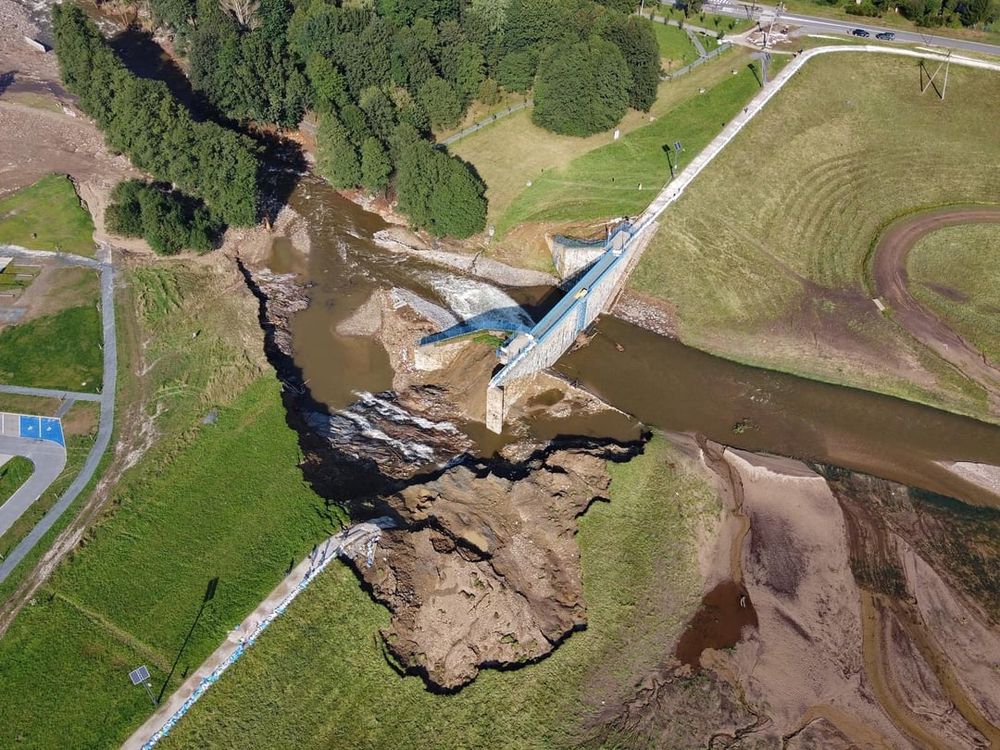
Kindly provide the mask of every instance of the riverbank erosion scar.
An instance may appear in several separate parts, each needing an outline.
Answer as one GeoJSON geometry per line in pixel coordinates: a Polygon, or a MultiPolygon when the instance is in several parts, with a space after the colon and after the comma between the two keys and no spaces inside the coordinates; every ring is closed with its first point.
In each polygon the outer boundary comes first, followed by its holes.
{"type": "Polygon", "coordinates": [[[432,690],[453,691],[469,683],[483,667],[511,667],[533,662],[549,654],[567,635],[586,626],[586,607],[583,601],[579,550],[575,536],[577,519],[596,500],[606,499],[610,482],[607,461],[627,461],[641,450],[641,440],[628,445],[581,440],[577,445],[543,447],[522,463],[464,464],[450,468],[433,481],[407,487],[387,500],[406,525],[383,535],[374,563],[370,567],[362,556],[351,562],[376,599],[391,609],[392,622],[381,634],[389,651],[405,672],[421,674],[432,690]]]}

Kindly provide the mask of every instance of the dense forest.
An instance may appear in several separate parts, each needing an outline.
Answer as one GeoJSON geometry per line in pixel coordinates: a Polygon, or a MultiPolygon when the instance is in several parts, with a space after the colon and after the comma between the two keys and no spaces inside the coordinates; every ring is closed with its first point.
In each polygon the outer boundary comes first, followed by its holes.
{"type": "Polygon", "coordinates": [[[53,6],[53,29],[62,77],[67,89],[78,96],[81,108],[96,120],[111,148],[127,154],[135,166],[203,201],[220,220],[233,225],[253,225],[258,217],[258,160],[255,142],[213,122],[196,122],[162,82],[139,78],[129,71],[79,7],[67,4],[53,6]]]}
{"type": "MultiPolygon", "coordinates": [[[[476,99],[488,106],[500,102],[503,92],[535,93],[534,122],[561,134],[584,136],[614,127],[629,107],[647,111],[655,99],[659,78],[659,56],[652,28],[631,13],[629,0],[171,0],[151,0],[153,22],[173,36],[177,51],[186,58],[191,85],[224,121],[294,128],[309,109],[318,115],[317,171],[338,188],[362,188],[371,193],[393,189],[400,208],[416,225],[438,235],[465,237],[484,230],[486,218],[485,186],[475,170],[434,144],[434,134],[457,126],[476,99]]],[[[233,132],[214,124],[195,122],[161,84],[131,76],[78,10],[55,8],[57,48],[67,85],[108,134],[109,144],[129,154],[137,166],[203,200],[224,222],[242,224],[252,220],[248,206],[256,199],[247,177],[253,148],[233,132]],[[227,169],[210,166],[206,156],[226,157],[235,162],[227,169]],[[199,150],[208,138],[217,140],[217,147],[199,150]]]]}
{"type": "Polygon", "coordinates": [[[504,90],[516,93],[536,89],[535,123],[557,132],[583,136],[614,126],[629,106],[647,111],[655,99],[659,78],[659,57],[652,29],[631,15],[631,0],[380,0],[352,2],[329,0],[152,0],[154,21],[172,32],[179,50],[188,58],[192,84],[226,117],[294,128],[308,109],[319,114],[317,171],[338,188],[361,187],[372,193],[393,185],[402,211],[416,224],[436,234],[467,236],[483,230],[486,214],[485,185],[469,166],[433,146],[433,133],[456,126],[474,100],[495,105],[504,90]]]}

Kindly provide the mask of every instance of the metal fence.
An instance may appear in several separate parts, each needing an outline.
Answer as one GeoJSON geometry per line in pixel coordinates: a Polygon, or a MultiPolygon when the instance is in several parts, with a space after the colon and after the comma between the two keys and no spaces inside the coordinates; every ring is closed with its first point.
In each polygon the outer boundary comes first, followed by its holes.
{"type": "Polygon", "coordinates": [[[440,144],[444,145],[448,145],[457,141],[509,115],[533,105],[533,99],[529,99],[519,104],[510,106],[504,110],[501,110],[489,117],[484,119],[441,141],[440,144]]]}

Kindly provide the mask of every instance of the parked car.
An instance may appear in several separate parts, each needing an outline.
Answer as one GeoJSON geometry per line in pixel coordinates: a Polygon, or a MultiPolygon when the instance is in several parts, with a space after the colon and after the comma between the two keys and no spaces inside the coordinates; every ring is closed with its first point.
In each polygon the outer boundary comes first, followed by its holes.
{"type": "Polygon", "coordinates": [[[880,40],[887,41],[893,41],[896,35],[892,32],[887,31],[876,34],[876,38],[880,40]]]}
{"type": "Polygon", "coordinates": [[[859,28],[855,28],[851,33],[853,36],[865,38],[870,37],[870,32],[864,29],[859,28]]]}

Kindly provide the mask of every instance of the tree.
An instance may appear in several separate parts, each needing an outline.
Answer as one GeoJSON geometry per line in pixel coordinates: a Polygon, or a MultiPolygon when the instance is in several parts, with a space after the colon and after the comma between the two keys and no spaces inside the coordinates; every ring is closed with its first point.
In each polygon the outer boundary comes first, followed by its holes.
{"type": "Polygon", "coordinates": [[[456,87],[463,100],[467,102],[474,98],[485,77],[485,59],[479,48],[467,42],[461,45],[458,57],[458,65],[456,77],[456,87]]]}
{"type": "Polygon", "coordinates": [[[472,0],[467,14],[482,20],[490,33],[497,34],[501,32],[505,26],[507,12],[512,0],[472,0]]]}
{"type": "Polygon", "coordinates": [[[648,111],[656,98],[659,84],[660,58],[657,41],[651,26],[643,20],[635,16],[625,17],[609,13],[601,35],[616,45],[621,52],[629,69],[631,80],[629,91],[629,106],[637,110],[648,111]]]}
{"type": "Polygon", "coordinates": [[[463,108],[453,87],[440,77],[435,76],[429,80],[420,88],[418,98],[421,105],[426,112],[432,128],[446,128],[454,126],[462,116],[463,108]]]}
{"type": "Polygon", "coordinates": [[[498,67],[497,78],[500,84],[509,91],[522,93],[526,92],[532,87],[538,63],[538,53],[536,49],[533,48],[510,53],[501,60],[498,67]]]}
{"type": "Polygon", "coordinates": [[[371,193],[375,193],[383,189],[388,183],[391,172],[391,164],[387,153],[379,141],[373,137],[369,137],[363,144],[361,154],[361,184],[371,193]]]}
{"type": "Polygon", "coordinates": [[[389,97],[380,89],[372,87],[362,92],[359,103],[370,131],[383,142],[387,142],[391,136],[396,123],[395,108],[389,97]]]}
{"type": "Polygon", "coordinates": [[[408,215],[413,223],[439,236],[467,237],[482,230],[485,226],[487,202],[485,196],[485,186],[464,162],[435,149],[426,140],[420,139],[414,129],[400,126],[394,139],[397,168],[396,188],[399,208],[408,215]]]}
{"type": "Polygon", "coordinates": [[[496,80],[487,77],[481,84],[476,98],[484,104],[488,106],[492,106],[499,103],[501,97],[499,87],[496,80]]]}
{"type": "Polygon", "coordinates": [[[411,29],[402,29],[396,33],[393,43],[391,66],[391,78],[393,82],[414,92],[418,91],[420,86],[435,75],[435,68],[432,62],[428,51],[411,29]]]}
{"type": "Polygon", "coordinates": [[[334,187],[343,189],[355,187],[361,180],[361,169],[356,148],[352,142],[347,129],[334,112],[323,115],[317,134],[317,171],[334,187]]]}
{"type": "Polygon", "coordinates": [[[582,136],[589,135],[612,127],[621,119],[627,107],[631,76],[620,50],[612,43],[593,36],[589,41],[554,46],[547,51],[540,63],[535,92],[532,119],[536,124],[558,133],[582,136]]]}
{"type": "Polygon", "coordinates": [[[438,23],[448,18],[457,18],[459,11],[459,0],[376,0],[376,5],[380,14],[392,19],[399,26],[409,25],[417,18],[424,18],[438,23]]]}
{"type": "Polygon", "coordinates": [[[259,197],[257,179],[259,165],[256,145],[248,138],[211,122],[195,122],[186,108],[180,105],[162,82],[139,78],[130,73],[79,7],[66,4],[53,7],[53,29],[60,66],[66,88],[78,96],[81,108],[93,117],[104,132],[109,146],[128,155],[135,166],[205,202],[219,219],[231,224],[250,225],[256,222],[259,197]]]}
{"type": "Polygon", "coordinates": [[[222,229],[220,223],[214,219],[204,205],[163,185],[156,185],[137,180],[130,180],[118,184],[112,193],[112,202],[107,211],[106,218],[111,231],[122,236],[143,237],[158,254],[175,254],[186,247],[203,252],[212,249],[222,229]]]}
{"type": "Polygon", "coordinates": [[[311,53],[306,62],[306,73],[311,85],[314,108],[321,112],[327,112],[347,105],[350,101],[343,75],[329,59],[318,53],[311,53]]]}

